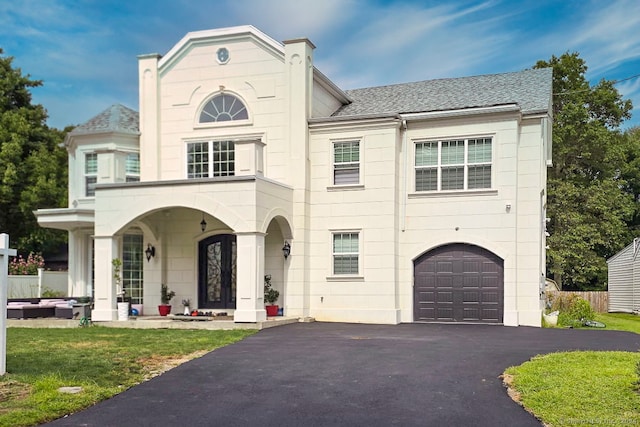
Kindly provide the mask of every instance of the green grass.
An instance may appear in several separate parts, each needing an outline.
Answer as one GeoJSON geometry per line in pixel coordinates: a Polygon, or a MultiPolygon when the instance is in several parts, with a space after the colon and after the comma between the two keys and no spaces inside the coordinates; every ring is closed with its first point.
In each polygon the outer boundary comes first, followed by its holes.
{"type": "Polygon", "coordinates": [[[519,395],[516,399],[522,403],[524,407],[549,426],[628,425],[640,425],[640,395],[634,388],[634,383],[637,379],[635,368],[640,359],[640,353],[622,352],[590,352],[556,353],[538,356],[520,366],[508,368],[505,373],[508,382],[511,375],[511,385],[519,395]]]}
{"type": "Polygon", "coordinates": [[[606,324],[606,329],[613,330],[618,330],[632,332],[640,334],[640,316],[632,314],[622,313],[598,313],[596,316],[596,320],[606,324]]]}
{"type": "Polygon", "coordinates": [[[7,374],[0,379],[0,426],[30,426],[53,420],[71,412],[75,412],[112,396],[187,360],[200,356],[211,350],[236,342],[256,332],[255,330],[207,331],[197,330],[151,330],[92,327],[77,329],[42,329],[8,328],[7,333],[7,374]],[[58,392],[58,388],[65,386],[82,386],[83,392],[76,394],[66,394],[58,392]]]}
{"type": "MultiPolygon", "coordinates": [[[[633,385],[639,380],[636,367],[640,360],[640,353],[622,352],[579,352],[554,353],[535,357],[530,361],[516,367],[511,367],[505,371],[505,377],[517,394],[517,398],[524,407],[549,426],[630,425],[640,425],[640,395],[633,385]]],[[[595,320],[606,324],[606,328],[597,330],[615,330],[626,331],[640,334],[640,316],[621,313],[598,313],[595,320]]]]}

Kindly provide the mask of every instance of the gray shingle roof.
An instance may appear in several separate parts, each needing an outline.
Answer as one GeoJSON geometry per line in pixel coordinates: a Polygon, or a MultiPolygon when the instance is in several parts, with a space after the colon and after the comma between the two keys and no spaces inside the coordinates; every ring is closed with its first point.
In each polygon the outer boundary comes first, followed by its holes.
{"type": "Polygon", "coordinates": [[[116,132],[128,134],[140,134],[139,127],[139,113],[131,109],[120,104],[114,104],[99,114],[82,124],[73,129],[70,134],[89,134],[111,132],[116,132]]]}
{"type": "Polygon", "coordinates": [[[331,116],[338,117],[384,114],[429,112],[513,104],[518,104],[523,114],[545,112],[549,109],[552,93],[552,69],[546,68],[509,73],[433,80],[359,89],[345,91],[353,102],[341,108],[331,116]]]}

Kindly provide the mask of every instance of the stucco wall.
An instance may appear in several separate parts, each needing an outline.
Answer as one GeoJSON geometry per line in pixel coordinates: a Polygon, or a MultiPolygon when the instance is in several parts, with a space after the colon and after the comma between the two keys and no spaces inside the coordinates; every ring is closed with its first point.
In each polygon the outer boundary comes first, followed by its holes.
{"type": "Polygon", "coordinates": [[[427,251],[444,244],[461,242],[479,245],[504,259],[505,324],[539,325],[540,313],[539,285],[544,259],[541,225],[545,168],[539,119],[521,125],[517,114],[487,117],[410,122],[405,135],[398,131],[398,123],[367,130],[366,126],[312,132],[310,143],[311,185],[310,249],[311,281],[310,306],[312,315],[320,320],[395,322],[413,322],[413,260],[427,251]],[[415,193],[414,188],[414,141],[430,139],[476,137],[491,136],[493,140],[492,189],[463,192],[415,193]],[[355,278],[332,277],[331,230],[358,230],[361,238],[361,274],[355,278]],[[361,140],[361,186],[342,188],[332,186],[332,140],[361,140]]]}

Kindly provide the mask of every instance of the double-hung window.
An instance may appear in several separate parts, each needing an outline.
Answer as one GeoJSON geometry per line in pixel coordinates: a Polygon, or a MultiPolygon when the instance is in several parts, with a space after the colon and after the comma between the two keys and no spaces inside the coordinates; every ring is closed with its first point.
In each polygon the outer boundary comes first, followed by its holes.
{"type": "Polygon", "coordinates": [[[359,141],[346,141],[344,142],[335,142],[333,145],[334,153],[333,160],[333,185],[351,185],[360,183],[360,145],[359,141]]]}
{"type": "Polygon", "coordinates": [[[357,275],[359,272],[359,232],[333,232],[333,275],[357,275]]]}
{"type": "Polygon", "coordinates": [[[206,142],[195,142],[187,144],[187,176],[189,179],[198,178],[202,178],[232,176],[235,174],[235,154],[233,141],[208,141],[206,142]]]}
{"type": "Polygon", "coordinates": [[[415,143],[415,191],[441,191],[487,189],[491,188],[492,148],[492,138],[476,138],[433,141],[421,141],[415,143]]]}
{"type": "Polygon", "coordinates": [[[126,160],[126,182],[140,182],[140,162],[139,153],[128,153],[126,160]]]}
{"type": "Polygon", "coordinates": [[[85,197],[95,197],[95,185],[97,182],[97,174],[98,168],[97,153],[86,153],[85,156],[85,166],[84,170],[85,180],[85,197]]]}

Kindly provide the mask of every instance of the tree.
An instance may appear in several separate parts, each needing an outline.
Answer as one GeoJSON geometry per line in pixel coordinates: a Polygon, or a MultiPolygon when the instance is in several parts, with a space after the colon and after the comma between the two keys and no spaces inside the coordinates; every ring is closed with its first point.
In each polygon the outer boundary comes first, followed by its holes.
{"type": "Polygon", "coordinates": [[[65,132],[50,128],[46,124],[47,113],[41,104],[32,104],[30,89],[41,86],[42,82],[37,80],[31,80],[29,75],[23,76],[21,70],[12,66],[13,58],[8,56],[2,56],[3,52],[0,48],[0,231],[9,233],[19,252],[26,255],[31,252],[45,252],[53,250],[66,241],[66,232],[44,229],[38,226],[33,211],[39,208],[52,208],[66,205],[67,195],[67,156],[65,150],[59,146],[63,140],[65,132]]]}
{"type": "Polygon", "coordinates": [[[538,61],[534,68],[553,67],[553,111],[554,115],[553,138],[553,167],[548,172],[548,187],[547,216],[550,217],[547,259],[548,276],[556,280],[565,289],[582,290],[605,289],[607,275],[606,258],[613,255],[630,241],[632,234],[628,226],[632,222],[636,208],[632,194],[624,190],[627,186],[622,173],[630,148],[624,135],[620,132],[619,127],[624,120],[629,118],[632,107],[630,100],[623,100],[612,81],[602,80],[596,85],[592,86],[585,77],[587,66],[577,53],[566,53],[558,57],[554,56],[548,61],[538,61]]]}
{"type": "Polygon", "coordinates": [[[633,237],[637,237],[640,231],[640,127],[634,127],[625,132],[625,139],[626,147],[625,160],[621,168],[621,176],[625,184],[623,188],[626,193],[630,194],[635,202],[635,207],[632,220],[629,224],[629,228],[633,234],[633,237]]]}

